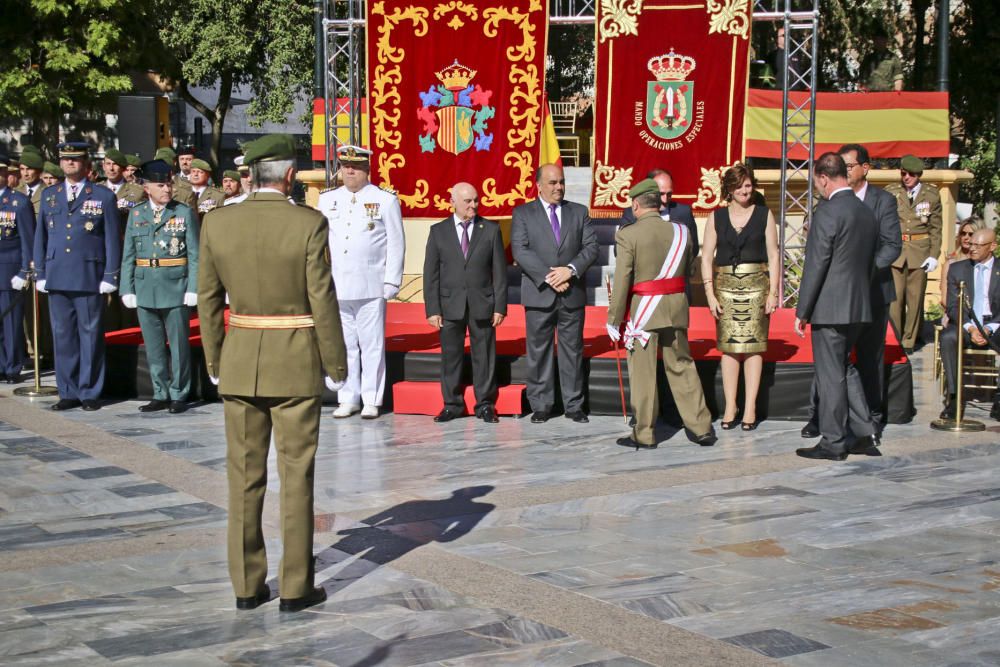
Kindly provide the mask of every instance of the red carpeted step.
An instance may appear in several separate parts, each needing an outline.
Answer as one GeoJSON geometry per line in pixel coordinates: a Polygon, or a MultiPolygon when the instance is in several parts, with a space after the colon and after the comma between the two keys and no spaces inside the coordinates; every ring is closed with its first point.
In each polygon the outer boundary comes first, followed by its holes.
{"type": "MultiPolygon", "coordinates": [[[[393,384],[393,413],[401,414],[437,415],[444,407],[439,383],[429,382],[402,381],[393,384]]],[[[501,415],[522,415],[522,397],[526,386],[519,384],[500,386],[495,407],[497,413],[501,415]]],[[[464,391],[464,396],[467,414],[473,414],[475,402],[473,387],[467,386],[464,391]]]]}

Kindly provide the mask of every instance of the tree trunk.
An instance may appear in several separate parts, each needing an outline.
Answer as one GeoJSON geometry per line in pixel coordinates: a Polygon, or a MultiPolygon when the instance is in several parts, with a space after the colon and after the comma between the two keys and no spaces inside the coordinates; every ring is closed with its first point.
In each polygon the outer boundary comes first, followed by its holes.
{"type": "Polygon", "coordinates": [[[45,155],[49,156],[51,162],[58,163],[58,157],[57,147],[59,140],[60,125],[59,121],[60,115],[58,111],[51,110],[47,112],[36,115],[31,135],[33,144],[39,147],[45,155]]]}
{"type": "Polygon", "coordinates": [[[220,81],[220,92],[212,124],[211,162],[216,171],[220,174],[222,170],[219,158],[220,154],[225,120],[229,111],[233,85],[233,79],[231,73],[224,73],[220,81]]]}

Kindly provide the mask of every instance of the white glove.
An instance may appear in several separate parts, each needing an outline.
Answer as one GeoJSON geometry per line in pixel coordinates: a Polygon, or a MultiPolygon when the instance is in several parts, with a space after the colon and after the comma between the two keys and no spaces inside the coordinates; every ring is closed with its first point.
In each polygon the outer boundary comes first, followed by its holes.
{"type": "Polygon", "coordinates": [[[345,381],[335,381],[329,376],[325,376],[324,382],[327,389],[332,392],[338,392],[345,385],[345,381]]]}
{"type": "Polygon", "coordinates": [[[183,299],[184,305],[190,307],[196,307],[198,302],[198,297],[197,293],[186,292],[183,299]]]}
{"type": "Polygon", "coordinates": [[[620,329],[617,327],[610,324],[606,324],[607,333],[613,342],[618,342],[621,337],[620,329]]]}
{"type": "Polygon", "coordinates": [[[219,382],[219,378],[209,375],[209,379],[212,384],[216,386],[218,386],[219,382]]]}
{"type": "Polygon", "coordinates": [[[35,282],[36,290],[41,293],[47,293],[46,286],[46,280],[42,279],[35,282]]]}
{"type": "Polygon", "coordinates": [[[99,290],[101,294],[109,294],[117,291],[117,286],[107,282],[102,281],[99,286],[99,290]]]}
{"type": "Polygon", "coordinates": [[[389,300],[394,298],[398,295],[399,291],[399,287],[388,283],[384,283],[383,293],[384,299],[389,300]]]}
{"type": "Polygon", "coordinates": [[[14,290],[19,291],[23,290],[26,284],[26,280],[14,275],[11,280],[11,285],[14,290]]]}
{"type": "Polygon", "coordinates": [[[123,294],[121,297],[123,305],[127,308],[132,309],[137,309],[137,298],[135,294],[123,294]]]}
{"type": "Polygon", "coordinates": [[[938,266],[938,262],[934,257],[929,257],[921,264],[921,268],[925,270],[925,272],[929,273],[934,271],[938,266]]]}

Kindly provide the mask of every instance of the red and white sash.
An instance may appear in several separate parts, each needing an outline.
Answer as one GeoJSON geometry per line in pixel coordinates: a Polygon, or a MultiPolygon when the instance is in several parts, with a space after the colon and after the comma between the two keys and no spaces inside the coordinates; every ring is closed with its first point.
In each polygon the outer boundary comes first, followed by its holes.
{"type": "MultiPolygon", "coordinates": [[[[647,346],[650,336],[644,329],[664,294],[642,295],[635,307],[631,309],[631,314],[626,324],[624,335],[624,343],[627,350],[632,350],[637,338],[643,347],[647,346]]],[[[654,280],[659,280],[676,277],[689,237],[689,230],[685,225],[676,223],[668,223],[673,225],[674,229],[673,239],[663,265],[654,280]]]]}

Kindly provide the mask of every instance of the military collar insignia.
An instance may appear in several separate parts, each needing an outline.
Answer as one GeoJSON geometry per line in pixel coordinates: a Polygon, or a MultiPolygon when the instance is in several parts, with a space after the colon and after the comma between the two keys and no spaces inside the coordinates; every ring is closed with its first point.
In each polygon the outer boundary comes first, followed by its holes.
{"type": "Polygon", "coordinates": [[[8,203],[8,198],[4,197],[2,200],[3,205],[8,203]]]}

